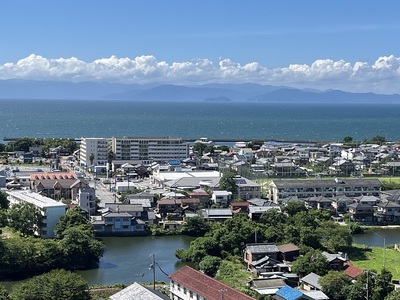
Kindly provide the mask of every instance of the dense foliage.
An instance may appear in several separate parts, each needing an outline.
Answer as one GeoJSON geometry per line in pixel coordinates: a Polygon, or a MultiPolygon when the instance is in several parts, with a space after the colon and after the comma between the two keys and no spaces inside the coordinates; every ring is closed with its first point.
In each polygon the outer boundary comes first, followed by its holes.
{"type": "Polygon", "coordinates": [[[70,271],[60,270],[53,270],[51,272],[34,277],[24,282],[14,286],[10,295],[10,299],[21,300],[27,299],[44,300],[52,299],[63,300],[76,300],[74,299],[87,300],[91,299],[88,290],[88,283],[79,275],[70,271]]]}
{"type": "Polygon", "coordinates": [[[16,151],[20,151],[29,152],[29,147],[36,146],[42,146],[42,151],[44,155],[49,152],[50,149],[56,147],[61,146],[67,149],[71,153],[78,149],[78,144],[72,139],[61,139],[47,138],[49,139],[43,138],[21,138],[14,141],[7,142],[4,147],[4,151],[11,152],[16,151]]]}
{"type": "Polygon", "coordinates": [[[299,245],[304,250],[320,249],[333,253],[340,251],[344,251],[350,247],[352,242],[352,237],[347,228],[330,221],[329,213],[316,210],[304,211],[298,207],[298,212],[294,214],[294,209],[291,210],[293,214],[292,216],[274,209],[270,210],[262,215],[259,223],[248,219],[245,215],[235,215],[234,218],[226,220],[224,223],[212,223],[209,231],[202,237],[200,237],[193,241],[188,250],[178,249],[176,254],[180,259],[198,263],[206,256],[216,256],[224,259],[232,255],[241,256],[245,244],[257,242],[271,242],[279,244],[292,243],[299,245]]]}
{"type": "Polygon", "coordinates": [[[40,209],[33,204],[25,202],[16,204],[9,208],[7,213],[8,219],[8,225],[15,230],[19,232],[24,236],[40,235],[40,231],[43,225],[44,219],[41,213],[40,209]]]}
{"type": "Polygon", "coordinates": [[[91,224],[86,220],[79,217],[76,209],[70,209],[59,225],[57,233],[58,239],[45,239],[35,238],[31,236],[15,236],[0,240],[0,273],[3,275],[27,275],[39,272],[43,272],[58,268],[71,269],[84,269],[97,266],[98,262],[104,251],[104,247],[103,243],[95,239],[94,232],[91,224]]]}

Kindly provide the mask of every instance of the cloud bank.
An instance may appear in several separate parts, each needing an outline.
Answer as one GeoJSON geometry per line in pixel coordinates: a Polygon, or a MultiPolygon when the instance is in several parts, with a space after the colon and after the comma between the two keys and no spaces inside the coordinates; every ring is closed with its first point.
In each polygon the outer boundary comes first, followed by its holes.
{"type": "Polygon", "coordinates": [[[115,56],[95,60],[91,62],[86,62],[74,57],[68,58],[49,59],[38,55],[32,54],[14,63],[6,63],[0,66],[0,79],[23,79],[40,80],[79,81],[96,81],[144,84],[148,83],[183,84],[232,83],[253,83],[273,85],[282,85],[300,88],[331,89],[338,89],[354,92],[372,92],[386,94],[400,93],[400,58],[393,55],[380,57],[372,64],[365,62],[357,62],[351,63],[343,60],[335,61],[328,59],[317,60],[310,65],[304,64],[292,64],[288,66],[279,68],[267,68],[256,62],[241,64],[228,59],[220,59],[217,64],[207,59],[194,59],[190,61],[168,63],[164,61],[158,61],[155,56],[147,55],[139,56],[133,59],[129,58],[119,58],[115,56]]]}

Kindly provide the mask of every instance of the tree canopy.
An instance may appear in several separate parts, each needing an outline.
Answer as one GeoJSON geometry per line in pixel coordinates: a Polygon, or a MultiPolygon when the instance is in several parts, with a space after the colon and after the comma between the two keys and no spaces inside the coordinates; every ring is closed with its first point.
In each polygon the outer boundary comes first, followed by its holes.
{"type": "Polygon", "coordinates": [[[22,235],[27,236],[40,235],[40,231],[43,226],[43,222],[44,218],[41,213],[40,209],[33,204],[25,202],[15,204],[10,208],[8,210],[8,222],[9,226],[15,230],[20,232],[22,235]]]}
{"type": "Polygon", "coordinates": [[[225,172],[221,178],[219,182],[219,188],[220,190],[224,190],[232,192],[232,194],[236,194],[237,192],[236,180],[235,178],[236,174],[233,172],[225,172]]]}
{"type": "Polygon", "coordinates": [[[88,283],[79,275],[70,271],[58,269],[32,278],[22,283],[14,285],[10,297],[13,300],[33,299],[38,300],[46,300],[50,299],[59,300],[73,300],[77,299],[84,300],[91,300],[88,290],[88,283]]]}

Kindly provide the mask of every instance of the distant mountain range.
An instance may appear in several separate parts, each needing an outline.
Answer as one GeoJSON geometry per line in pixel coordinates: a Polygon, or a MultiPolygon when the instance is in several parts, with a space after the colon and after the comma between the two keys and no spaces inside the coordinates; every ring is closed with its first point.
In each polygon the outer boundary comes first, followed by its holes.
{"type": "Polygon", "coordinates": [[[152,84],[146,85],[91,82],[75,82],[19,80],[0,80],[0,99],[43,99],[66,100],[119,100],[142,101],[178,101],[185,102],[195,101],[228,102],[241,102],[245,101],[256,102],[272,102],[293,103],[300,102],[353,103],[400,103],[400,94],[386,95],[370,93],[353,93],[336,90],[321,91],[312,89],[299,89],[282,86],[276,86],[253,84],[211,84],[195,86],[191,86],[152,84]]]}

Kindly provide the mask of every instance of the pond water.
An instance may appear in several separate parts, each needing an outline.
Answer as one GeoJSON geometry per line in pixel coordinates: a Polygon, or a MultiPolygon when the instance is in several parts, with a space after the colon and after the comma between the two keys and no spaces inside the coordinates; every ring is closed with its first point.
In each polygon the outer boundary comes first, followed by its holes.
{"type": "Polygon", "coordinates": [[[374,229],[369,229],[363,234],[353,235],[353,242],[359,244],[363,244],[368,246],[372,246],[383,247],[384,243],[387,245],[391,245],[395,244],[400,243],[400,228],[372,228],[374,229]]]}

